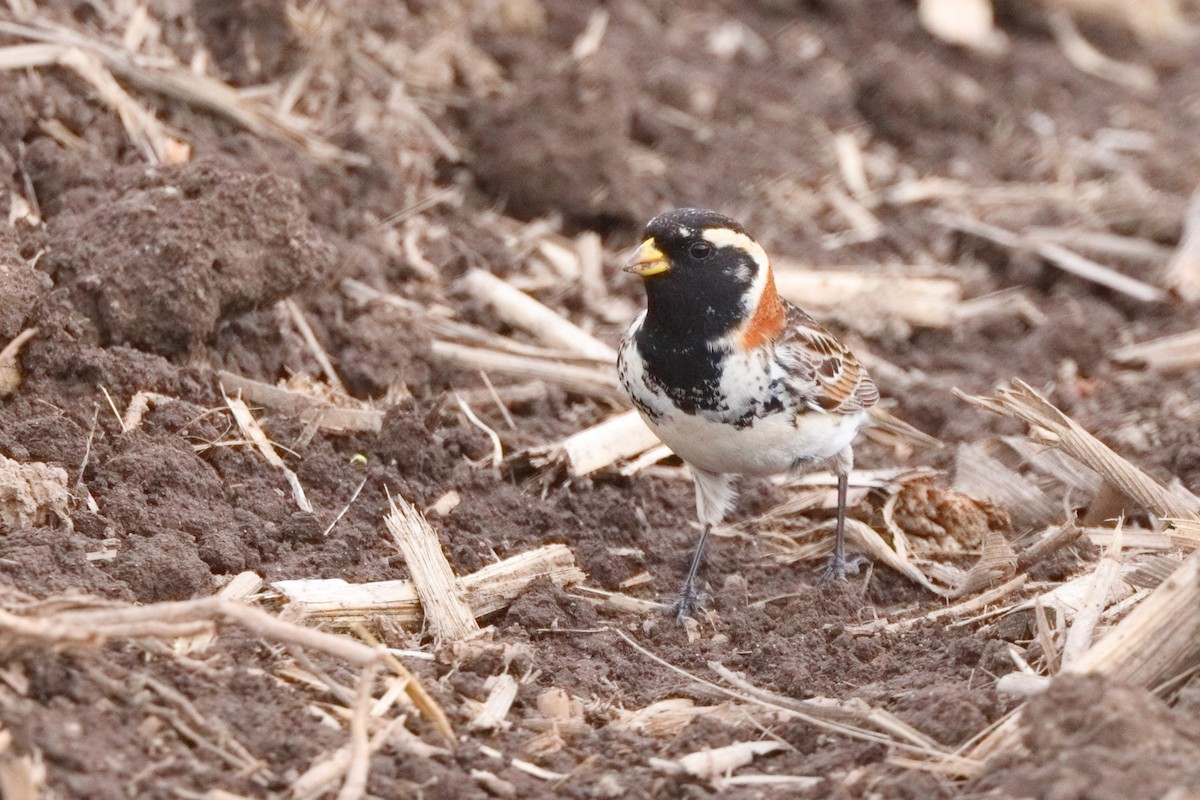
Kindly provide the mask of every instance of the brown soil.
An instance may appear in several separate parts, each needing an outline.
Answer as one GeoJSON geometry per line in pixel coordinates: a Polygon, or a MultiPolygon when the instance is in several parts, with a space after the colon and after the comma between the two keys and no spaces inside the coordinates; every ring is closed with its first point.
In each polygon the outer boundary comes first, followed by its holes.
{"type": "MultiPolygon", "coordinates": [[[[882,323],[869,338],[833,321],[853,345],[919,379],[878,378],[896,414],[951,445],[914,455],[866,444],[858,466],[952,465],[954,446],[1017,428],[964,406],[949,389],[981,392],[1019,375],[1148,471],[1200,488],[1199,373],[1152,378],[1113,366],[1112,347],[1195,327],[1195,309],[1139,303],[931,221],[925,203],[875,207],[883,235],[859,242],[824,193],[841,180],[832,134],[849,130],[863,146],[873,183],[942,175],[979,190],[1001,184],[1060,187],[989,208],[988,221],[1018,231],[1034,226],[1086,227],[1174,246],[1187,197],[1200,180],[1193,135],[1200,122],[1200,62],[1178,49],[1139,41],[1113,23],[1084,28],[1112,56],[1154,67],[1160,85],[1145,94],[1084,75],[1066,62],[1040,16],[1016,0],[999,4],[1010,50],[991,59],[940,44],[921,29],[912,3],[889,0],[685,4],[511,0],[469,14],[456,3],[410,3],[385,13],[351,2],[301,34],[280,2],[239,2],[151,5],[164,47],[185,65],[204,52],[215,75],[235,86],[287,85],[305,67],[314,70],[298,111],[319,119],[319,133],[363,163],[329,163],[176,99],[136,94],[194,148],[189,164],[149,167],[112,112],[73,73],[57,68],[0,73],[0,216],[8,218],[12,196],[35,200],[41,223],[0,224],[0,344],[36,325],[19,358],[23,384],[0,402],[0,455],[63,468],[74,490],[70,525],[58,519],[0,530],[0,597],[9,608],[68,593],[139,603],[207,596],[244,569],[272,580],[333,576],[356,582],[407,577],[406,567],[380,525],[390,491],[423,508],[455,489],[463,503],[435,524],[457,574],[552,541],[569,544],[591,584],[609,590],[646,571],[641,598],[668,598],[684,568],[695,536],[691,487],[677,481],[603,474],[568,483],[475,467],[491,443],[456,410],[448,390],[481,388],[478,374],[451,368],[430,354],[431,331],[380,307],[359,305],[338,288],[350,277],[508,335],[513,333],[454,286],[470,266],[515,277],[526,273],[525,221],[547,215],[568,234],[591,229],[605,235],[607,316],[579,285],[539,283],[537,296],[615,345],[640,295],[615,266],[647,217],[671,205],[703,204],[744,220],[770,251],[816,265],[938,265],[961,277],[970,297],[1021,286],[1045,319],[987,315],[937,330],[882,323]],[[222,405],[219,369],[267,382],[321,370],[277,300],[296,300],[353,396],[370,400],[403,386],[378,435],[314,435],[299,419],[266,419],[317,511],[299,512],[283,477],[237,439],[222,405]],[[423,219],[422,267],[384,221],[398,212],[423,219]],[[598,52],[579,60],[570,49],[598,7],[610,15],[598,52]],[[115,417],[139,391],[165,395],[130,432],[115,417]],[[1100,146],[1114,128],[1142,132],[1149,144],[1114,150],[1100,146]],[[716,35],[741,44],[722,57],[712,54],[716,35]],[[449,187],[460,200],[414,205],[449,187]],[[362,492],[327,536],[324,532],[364,480],[362,492]],[[408,95],[394,81],[402,63],[408,95]]],[[[857,698],[890,711],[943,745],[960,745],[1011,710],[994,681],[1013,666],[998,628],[919,626],[905,634],[850,635],[847,626],[944,602],[885,569],[846,586],[814,587],[811,566],[778,563],[752,538],[719,538],[706,569],[712,601],[695,642],[668,619],[598,608],[545,581],[489,621],[523,682],[506,731],[467,735],[455,753],[422,760],[385,746],[370,762],[370,797],[490,797],[472,770],[493,771],[522,797],[705,797],[706,783],[663,774],[647,762],[763,736],[752,721],[701,719],[666,737],[614,727],[618,712],[681,696],[706,705],[725,699],[635,652],[614,630],[696,676],[716,660],[757,686],[795,698],[857,698]],[[532,750],[541,693],[556,687],[583,701],[585,726],[548,753],[532,750]],[[561,783],[534,778],[484,753],[483,745],[571,776],[561,783]]],[[[195,797],[216,789],[252,797],[286,797],[294,779],[347,734],[310,710],[337,700],[279,680],[272,669],[289,654],[230,630],[197,662],[141,640],[65,652],[13,649],[0,653],[0,717],[17,753],[41,753],[54,797],[195,797]],[[260,767],[242,770],[168,720],[183,700],[203,715],[206,740],[240,743],[260,767]]],[[[809,797],[1157,797],[1200,780],[1194,687],[1179,688],[1174,707],[1140,689],[1079,679],[1059,682],[1026,711],[1026,749],[966,783],[893,763],[889,747],[826,733],[794,720],[769,728],[788,749],[754,762],[757,772],[822,778],[809,797]]],[[[480,408],[511,450],[557,440],[609,414],[607,405],[554,388],[512,408],[516,429],[480,408]]],[[[914,530],[976,542],[1008,523],[985,505],[931,491],[900,506],[914,530]]],[[[503,660],[494,655],[411,663],[462,729],[503,660]]],[[[38,13],[103,37],[122,27],[88,4],[48,3],[38,13]]],[[[742,521],[783,499],[780,489],[750,483],[737,514],[742,521]]],[[[788,790],[747,786],[726,789],[730,798],[783,796],[788,790]]],[[[356,675],[334,659],[317,659],[334,680],[353,687],[356,675]]],[[[1115,266],[1152,281],[1144,260],[1115,266]]]]}

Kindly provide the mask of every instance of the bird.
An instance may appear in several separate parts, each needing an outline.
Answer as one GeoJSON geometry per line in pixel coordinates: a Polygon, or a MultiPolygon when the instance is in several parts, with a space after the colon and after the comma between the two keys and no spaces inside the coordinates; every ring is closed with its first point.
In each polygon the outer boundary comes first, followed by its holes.
{"type": "Polygon", "coordinates": [[[737,221],[708,209],[679,208],[656,216],[645,225],[644,239],[623,269],[643,279],[647,308],[634,319],[618,350],[619,385],[651,430],[688,466],[693,477],[701,532],[673,611],[683,621],[702,606],[697,581],[711,529],[722,521],[737,500],[736,479],[744,475],[796,474],[831,463],[837,478],[837,521],[833,553],[820,576],[822,582],[841,580],[862,563],[845,556],[845,524],[848,478],[853,465],[853,442],[880,396],[865,367],[847,347],[804,311],[779,297],[767,253],[737,221]]]}

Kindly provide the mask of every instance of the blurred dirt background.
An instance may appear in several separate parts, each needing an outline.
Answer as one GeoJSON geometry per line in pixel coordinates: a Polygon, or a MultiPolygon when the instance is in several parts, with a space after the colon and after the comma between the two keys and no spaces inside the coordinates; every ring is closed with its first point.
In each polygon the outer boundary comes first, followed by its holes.
{"type": "MultiPolygon", "coordinates": [[[[929,561],[969,568],[990,530],[1014,545],[1070,507],[1099,527],[1110,516],[1079,491],[1026,520],[960,481],[962,448],[1022,431],[959,400],[1019,376],[1155,478],[1200,489],[1200,372],[1157,372],[1115,357],[1120,347],[1196,328],[1196,311],[1164,277],[1200,176],[1200,76],[1194,4],[996,1],[995,26],[963,46],[932,35],[916,4],[899,0],[708,2],[517,0],[317,4],[272,0],[10,3],[0,22],[0,346],[35,328],[3,375],[0,439],[5,471],[41,464],[67,492],[0,520],[0,597],[7,612],[28,614],[72,604],[151,603],[209,596],[243,570],[266,579],[341,578],[353,583],[406,578],[409,571],[381,524],[390,491],[429,512],[457,575],[550,542],[569,545],[592,587],[648,600],[670,599],[695,539],[692,488],[669,463],[627,476],[612,468],[570,480],[520,458],[620,411],[615,395],[486,369],[486,378],[437,346],[450,324],[533,344],[462,282],[473,268],[502,277],[614,347],[641,303],[640,288],[617,269],[647,218],[671,206],[704,205],[740,219],[779,261],[815,270],[951,281],[959,309],[934,324],[916,323],[874,294],[820,314],[868,363],[893,413],[945,443],[941,450],[878,442],[858,448],[861,470],[939,470],[862,496],[852,514],[886,535],[884,505],[929,561]],[[222,398],[220,371],[264,382],[317,378],[383,412],[380,431],[333,434],[285,412],[255,408],[314,510],[299,509],[283,475],[243,440],[222,398]],[[1060,270],[1047,243],[1086,255],[1160,293],[1143,299],[1060,270]],[[513,457],[491,469],[492,441],[454,401],[457,390],[513,457]],[[1107,59],[1090,74],[1069,56],[1070,42],[1087,41],[1107,59]],[[152,393],[135,426],[125,416],[138,393],[152,393]],[[408,304],[364,301],[363,284],[408,304]],[[320,364],[306,327],[332,363],[320,364]]],[[[1032,609],[987,619],[871,628],[873,620],[915,619],[950,602],[883,566],[845,586],[813,587],[813,565],[754,533],[791,490],[748,481],[734,524],[710,551],[710,613],[690,634],[654,612],[624,610],[541,580],[490,619],[489,646],[455,651],[384,625],[374,634],[429,657],[406,660],[461,733],[457,749],[429,752],[409,740],[439,741],[417,712],[371,756],[367,797],[913,797],[1159,798],[1200,782],[1200,691],[1186,680],[1157,690],[1067,676],[1029,704],[1020,747],[965,771],[932,767],[890,740],[844,736],[785,715],[756,714],[634,649],[617,631],[676,667],[711,679],[714,660],[761,689],[794,698],[857,699],[891,713],[951,753],[1018,705],[994,686],[1023,659],[1053,673],[1032,609]],[[651,762],[759,738],[781,746],[743,770],[794,782],[721,784],[651,762]],[[469,728],[496,675],[512,674],[520,688],[503,724],[469,728]],[[663,700],[682,712],[654,725],[634,713],[663,700]]],[[[299,776],[344,743],[354,668],[225,627],[207,651],[183,657],[152,636],[52,648],[0,638],[0,784],[6,798],[206,798],[338,796],[340,773],[321,791],[299,794],[299,776]],[[298,664],[322,681],[305,683],[281,667],[298,664]]],[[[1096,561],[1087,537],[1030,567],[1030,583],[1063,581],[1096,561]]],[[[814,525],[831,517],[825,501],[801,515],[814,525]]]]}

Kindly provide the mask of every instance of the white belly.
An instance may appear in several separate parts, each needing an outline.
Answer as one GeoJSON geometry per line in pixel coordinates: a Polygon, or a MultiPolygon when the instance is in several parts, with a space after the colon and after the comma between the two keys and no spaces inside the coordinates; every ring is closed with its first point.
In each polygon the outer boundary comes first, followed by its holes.
{"type": "Polygon", "coordinates": [[[866,419],[866,413],[841,414],[814,412],[801,414],[793,423],[790,414],[775,414],[757,419],[750,425],[740,429],[708,419],[701,415],[689,415],[677,412],[665,416],[656,422],[646,417],[647,424],[672,451],[689,464],[711,472],[760,475],[775,474],[807,466],[814,466],[833,458],[850,445],[866,419]]]}
{"type": "Polygon", "coordinates": [[[650,427],[669,448],[690,465],[715,474],[771,475],[828,462],[848,447],[867,418],[866,411],[840,414],[790,406],[755,418],[742,428],[733,423],[742,418],[744,409],[765,407],[759,395],[781,374],[782,367],[763,350],[739,370],[726,373],[719,388],[726,405],[723,412],[699,410],[694,414],[685,413],[664,394],[646,383],[644,365],[633,339],[644,318],[644,313],[633,324],[620,350],[619,369],[620,381],[650,427]]]}

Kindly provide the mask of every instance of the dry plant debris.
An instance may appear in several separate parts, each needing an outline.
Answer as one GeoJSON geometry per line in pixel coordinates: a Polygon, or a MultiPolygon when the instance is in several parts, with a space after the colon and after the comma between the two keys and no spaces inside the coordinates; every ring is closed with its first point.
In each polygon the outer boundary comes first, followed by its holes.
{"type": "Polygon", "coordinates": [[[240,397],[230,397],[226,395],[224,399],[229,410],[247,442],[253,445],[267,462],[282,473],[291,489],[297,506],[303,511],[311,513],[313,508],[296,473],[285,463],[249,408],[240,397]]]}
{"type": "Polygon", "coordinates": [[[390,501],[390,511],[385,518],[385,523],[407,564],[429,628],[438,641],[455,641],[468,637],[480,630],[474,614],[459,592],[459,585],[452,568],[444,555],[437,535],[423,515],[404,500],[392,497],[390,501]]]}
{"type": "MultiPolygon", "coordinates": [[[[373,705],[374,680],[385,665],[400,678],[399,687],[450,743],[455,738],[445,713],[414,675],[381,646],[298,626],[225,596],[198,600],[136,607],[103,604],[95,608],[81,608],[21,615],[0,610],[0,639],[7,648],[29,649],[98,648],[113,640],[182,637],[187,644],[172,651],[182,655],[203,636],[210,640],[218,626],[234,625],[272,641],[289,644],[344,659],[362,667],[350,721],[350,743],[323,766],[316,767],[300,779],[301,784],[317,782],[323,785],[344,773],[342,797],[362,797],[367,775],[367,756],[391,736],[403,722],[403,718],[394,719],[369,742],[366,724],[373,705]]],[[[152,683],[156,691],[189,710],[195,722],[221,726],[218,720],[206,723],[186,698],[164,684],[152,683]]],[[[242,769],[259,770],[263,766],[239,745],[230,765],[242,769]]],[[[199,734],[180,728],[190,738],[203,740],[199,734]]],[[[245,581],[237,591],[246,592],[245,581]]],[[[178,728],[185,723],[173,721],[178,728]]],[[[218,739],[229,737],[216,733],[218,739]]]]}
{"type": "MultiPolygon", "coordinates": [[[[1196,174],[1180,149],[1178,86],[1196,76],[1190,62],[1163,69],[1154,45],[1195,15],[1174,1],[1043,0],[1060,53],[1011,21],[986,2],[882,2],[854,21],[847,5],[767,14],[755,6],[643,8],[638,2],[574,9],[537,0],[396,6],[384,21],[364,5],[288,5],[277,21],[230,7],[228,31],[202,5],[92,4],[85,10],[13,0],[0,16],[0,81],[4,81],[0,257],[26,259],[47,283],[27,302],[0,291],[0,476],[16,476],[0,524],[0,793],[11,797],[80,796],[78,763],[113,796],[254,797],[662,796],[708,788],[733,798],[792,793],[957,797],[998,762],[1022,771],[1027,725],[994,694],[1018,683],[1025,697],[1078,670],[1117,677],[1169,697],[1195,689],[1197,503],[1168,473],[1196,490],[1182,414],[1165,422],[1145,386],[1180,410],[1194,393],[1193,325],[1170,300],[1195,300],[1196,174]],[[743,520],[721,532],[709,616],[680,632],[661,621],[662,578],[680,556],[691,489],[614,387],[613,348],[639,300],[614,269],[647,215],[684,187],[751,220],[779,247],[778,288],[853,337],[896,412],[881,420],[854,481],[852,539],[877,566],[843,590],[814,591],[798,563],[824,555],[834,484],[820,472],[788,486],[749,486],[743,520]],[[302,183],[303,210],[338,253],[331,272],[271,308],[227,308],[189,353],[152,357],[83,314],[122,248],[91,264],[61,255],[86,198],[202,174],[212,158],[302,183]],[[1034,436],[1013,436],[949,396],[955,384],[974,395],[1015,374],[1056,389],[1075,418],[1104,433],[1122,408],[1140,415],[1108,449],[1023,383],[975,402],[1035,425],[1034,436]],[[1072,84],[1071,114],[1051,92],[1026,116],[1011,87],[1072,84]],[[1112,22],[1134,33],[1101,38],[1106,54],[1083,38],[1112,22]],[[60,733],[80,724],[85,733],[64,752],[60,733]]],[[[166,215],[130,223],[128,245],[148,228],[188,223],[166,215]]]]}
{"type": "Polygon", "coordinates": [[[250,379],[222,370],[217,377],[228,391],[235,392],[248,401],[301,420],[327,432],[337,433],[360,432],[379,432],[384,412],[343,393],[339,394],[298,375],[286,385],[277,386],[250,379]]]}
{"type": "Polygon", "coordinates": [[[1063,11],[1085,18],[1099,19],[1115,22],[1140,36],[1148,38],[1178,36],[1186,27],[1182,4],[1177,0],[1147,0],[1137,3],[1129,3],[1122,0],[1038,0],[1046,7],[1063,11]]]}
{"type": "Polygon", "coordinates": [[[784,258],[773,265],[777,287],[781,295],[818,315],[849,307],[862,307],[870,311],[848,319],[851,324],[878,326],[880,319],[894,318],[919,327],[944,327],[950,325],[963,301],[962,283],[951,276],[913,275],[893,272],[873,275],[860,270],[810,269],[784,258]]]}
{"type": "Polygon", "coordinates": [[[1049,13],[1048,22],[1064,56],[1080,71],[1141,92],[1149,92],[1157,86],[1157,77],[1153,70],[1144,65],[1127,63],[1111,58],[1099,50],[1081,34],[1072,16],[1063,10],[1049,13]]]}
{"type": "Polygon", "coordinates": [[[16,752],[11,731],[0,727],[0,795],[8,800],[36,800],[46,795],[46,767],[38,754],[20,754],[16,752]]]}
{"type": "Polygon", "coordinates": [[[512,723],[506,719],[516,698],[519,687],[518,681],[506,672],[489,679],[489,694],[468,724],[469,729],[479,731],[493,730],[511,727],[512,723]]]}
{"type": "Polygon", "coordinates": [[[1156,371],[1168,371],[1194,369],[1200,364],[1200,330],[1193,330],[1144,342],[1123,346],[1112,353],[1113,360],[1126,364],[1140,366],[1156,371]]]}
{"type": "Polygon", "coordinates": [[[1031,241],[1015,233],[994,225],[961,215],[953,215],[937,212],[931,215],[934,221],[949,228],[955,229],[986,239],[1004,247],[1032,252],[1054,265],[1079,277],[1121,293],[1140,301],[1149,303],[1166,301],[1168,295],[1163,289],[1131,277],[1052,242],[1031,241]]]}
{"type": "Polygon", "coordinates": [[[1086,431],[1023,381],[1015,380],[1012,387],[998,390],[993,397],[969,397],[960,394],[965,400],[986,409],[1022,420],[1030,424],[1037,440],[1052,445],[1086,465],[1104,477],[1147,510],[1161,517],[1177,517],[1194,520],[1200,512],[1200,499],[1185,490],[1171,490],[1136,468],[1086,431]]]}
{"type": "Polygon", "coordinates": [[[492,305],[503,320],[534,335],[545,345],[604,363],[616,363],[616,351],[551,309],[491,274],[475,268],[464,277],[464,285],[475,300],[492,305]]]}
{"type": "Polygon", "coordinates": [[[519,455],[536,467],[543,468],[558,465],[564,466],[571,477],[582,477],[620,462],[632,459],[659,445],[659,441],[646,425],[637,411],[629,410],[568,437],[556,444],[534,448],[519,455]]]}
{"type": "Polygon", "coordinates": [[[1166,266],[1162,278],[1163,283],[1177,294],[1186,303],[1194,304],[1200,301],[1200,190],[1196,190],[1190,198],[1183,224],[1183,233],[1178,246],[1166,266]]]}
{"type": "MultiPolygon", "coordinates": [[[[296,579],[273,581],[272,586],[288,603],[286,613],[300,619],[318,620],[339,627],[346,627],[384,617],[405,628],[418,628],[423,618],[421,600],[413,580],[393,580],[371,583],[351,584],[342,579],[296,579]]],[[[546,578],[559,587],[581,583],[585,578],[569,548],[563,545],[547,545],[500,561],[457,579],[456,592],[461,591],[475,618],[484,617],[505,607],[519,596],[535,579],[546,578]]]]}
{"type": "MultiPolygon", "coordinates": [[[[97,73],[94,66],[85,70],[103,85],[137,143],[145,139],[145,130],[154,132],[148,143],[155,157],[165,160],[187,160],[186,146],[162,136],[149,112],[140,109],[106,73],[111,72],[146,90],[199,106],[226,117],[259,135],[292,144],[318,159],[363,163],[360,155],[344,151],[312,135],[293,117],[248,101],[228,84],[205,75],[199,75],[180,64],[164,64],[161,56],[151,60],[133,57],[123,48],[42,19],[26,24],[0,20],[0,33],[54,46],[38,53],[43,65],[60,60],[67,54],[77,52],[82,55],[66,59],[75,67],[88,63],[102,65],[106,72],[97,73]]],[[[39,66],[35,63],[14,63],[13,67],[39,66]]]]}
{"type": "Polygon", "coordinates": [[[923,27],[935,36],[950,44],[968,47],[985,54],[997,54],[1003,52],[1008,44],[1004,33],[996,28],[991,0],[969,0],[965,3],[952,0],[921,0],[918,5],[918,17],[923,27]]]}
{"type": "Polygon", "coordinates": [[[27,328],[6,344],[0,352],[0,397],[7,396],[16,390],[21,384],[21,372],[16,358],[22,347],[37,334],[37,328],[27,328]]]}
{"type": "Polygon", "coordinates": [[[723,778],[728,778],[734,770],[751,763],[756,757],[766,755],[785,748],[785,744],[775,741],[755,741],[753,742],[739,742],[714,749],[695,752],[673,759],[651,758],[649,763],[656,768],[674,774],[681,773],[712,782],[720,789],[723,778]]]}
{"type": "Polygon", "coordinates": [[[68,526],[72,523],[69,511],[71,503],[68,475],[63,469],[38,462],[22,464],[0,454],[0,524],[9,529],[42,525],[57,519],[68,526]]]}
{"type": "MultiPolygon", "coordinates": [[[[1104,674],[1125,683],[1153,690],[1194,672],[1200,664],[1200,633],[1196,629],[1200,614],[1200,557],[1194,554],[1158,588],[1142,599],[1126,617],[1063,669],[1070,672],[1104,674]]],[[[973,744],[967,756],[982,760],[1020,747],[1021,716],[1017,713],[973,744]]]]}

